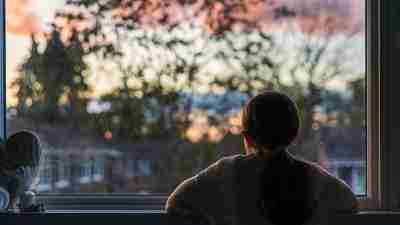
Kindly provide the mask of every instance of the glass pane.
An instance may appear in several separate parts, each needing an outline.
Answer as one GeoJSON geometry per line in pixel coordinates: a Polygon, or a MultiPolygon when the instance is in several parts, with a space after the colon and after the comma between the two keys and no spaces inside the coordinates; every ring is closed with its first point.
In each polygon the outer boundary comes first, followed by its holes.
{"type": "Polygon", "coordinates": [[[264,90],[280,90],[292,96],[301,108],[302,128],[299,138],[289,150],[294,154],[317,163],[349,184],[357,194],[366,194],[366,125],[365,20],[363,0],[189,1],[119,1],[7,0],[6,16],[7,22],[7,134],[23,129],[33,130],[40,137],[46,156],[41,171],[41,179],[37,189],[43,193],[122,193],[143,194],[170,193],[179,183],[223,156],[244,153],[243,144],[240,134],[240,110],[248,98],[264,90]]]}

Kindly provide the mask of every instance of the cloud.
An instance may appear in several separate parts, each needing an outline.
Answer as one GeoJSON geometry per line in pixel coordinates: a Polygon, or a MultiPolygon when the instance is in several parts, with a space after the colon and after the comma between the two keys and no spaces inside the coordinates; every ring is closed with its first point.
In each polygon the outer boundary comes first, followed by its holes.
{"type": "Polygon", "coordinates": [[[38,18],[33,11],[32,4],[32,0],[6,0],[6,32],[9,33],[22,36],[30,35],[39,31],[40,27],[38,18]]]}
{"type": "Polygon", "coordinates": [[[364,16],[365,2],[362,0],[243,0],[241,6],[235,5],[233,0],[224,0],[225,4],[220,3],[220,0],[210,4],[205,1],[197,0],[207,7],[200,7],[202,12],[199,15],[203,16],[202,20],[208,27],[212,31],[228,24],[229,27],[238,25],[245,29],[256,27],[266,31],[272,31],[288,29],[282,22],[289,21],[295,22],[302,31],[307,32],[351,32],[363,30],[364,24],[364,16]],[[284,8],[297,15],[294,17],[289,17],[285,16],[281,17],[277,16],[277,11],[284,8]]]}
{"type": "MultiPolygon", "coordinates": [[[[272,9],[281,5],[285,5],[296,12],[299,17],[297,20],[305,30],[309,29],[310,24],[320,23],[318,27],[325,28],[325,23],[319,17],[321,14],[328,13],[338,20],[333,26],[337,29],[341,30],[354,29],[362,29],[364,26],[364,19],[363,14],[365,5],[363,0],[262,0],[243,0],[248,4],[248,9],[247,13],[240,12],[233,16],[242,21],[246,21],[252,24],[258,24],[269,30],[282,29],[281,21],[276,21],[272,9]]],[[[8,33],[24,36],[40,31],[41,26],[40,21],[33,8],[33,3],[38,4],[46,4],[46,1],[32,0],[6,0],[6,28],[8,33]]],[[[173,24],[187,19],[182,11],[185,10],[179,5],[178,0],[168,1],[169,5],[163,5],[160,0],[152,0],[150,6],[142,9],[145,10],[139,18],[145,24],[151,24],[156,23],[163,19],[167,14],[169,22],[173,24]],[[160,4],[165,7],[163,10],[157,8],[160,4]]],[[[222,13],[217,11],[212,15],[203,15],[213,22],[225,22],[217,15],[222,13]],[[213,16],[219,21],[213,21],[213,16]]],[[[198,5],[205,4],[205,0],[198,0],[199,4],[193,6],[195,9],[198,5]]]]}
{"type": "Polygon", "coordinates": [[[300,0],[302,1],[294,0],[281,0],[280,3],[296,13],[298,22],[303,30],[318,29],[322,30],[331,29],[335,31],[351,31],[349,32],[359,31],[364,29],[364,18],[365,0],[300,0]]]}

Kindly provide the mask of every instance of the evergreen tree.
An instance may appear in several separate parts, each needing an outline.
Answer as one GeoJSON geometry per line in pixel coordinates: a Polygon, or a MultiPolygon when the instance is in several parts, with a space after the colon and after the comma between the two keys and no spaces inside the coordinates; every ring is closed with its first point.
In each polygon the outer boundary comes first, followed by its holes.
{"type": "Polygon", "coordinates": [[[34,37],[31,38],[32,44],[28,58],[22,63],[19,70],[22,75],[13,82],[13,86],[18,88],[17,96],[18,100],[17,110],[19,114],[32,117],[52,123],[62,120],[66,118],[73,119],[78,115],[86,112],[86,101],[83,94],[90,89],[86,83],[85,71],[88,67],[84,62],[84,58],[85,54],[76,32],[72,34],[68,42],[62,40],[60,31],[54,28],[49,35],[44,44],[45,48],[43,52],[39,51],[39,44],[34,37]]]}

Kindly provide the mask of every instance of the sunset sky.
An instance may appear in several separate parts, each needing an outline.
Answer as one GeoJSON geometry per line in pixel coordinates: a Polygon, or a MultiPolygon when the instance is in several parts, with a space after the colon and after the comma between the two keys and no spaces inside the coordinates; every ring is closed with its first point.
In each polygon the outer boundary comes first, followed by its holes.
{"type": "MultiPolygon", "coordinates": [[[[66,0],[6,0],[6,25],[7,31],[6,35],[7,47],[6,55],[7,59],[6,63],[7,69],[7,85],[17,75],[16,68],[26,55],[30,45],[29,36],[32,33],[45,30],[47,25],[52,19],[57,8],[61,8],[66,0]]],[[[364,4],[360,4],[364,0],[334,0],[336,1],[328,0],[277,0],[274,2],[283,2],[288,5],[294,7],[306,7],[303,5],[313,4],[317,3],[317,6],[322,7],[332,7],[332,2],[343,2],[342,10],[343,14],[350,14],[353,19],[349,21],[349,24],[355,24],[355,26],[359,26],[364,22],[363,18],[364,4]],[[323,1],[325,6],[320,6],[323,1]]],[[[11,98],[9,93],[8,98],[8,104],[13,104],[15,100],[11,98]]],[[[256,10],[257,12],[262,12],[262,10],[256,10]]]]}

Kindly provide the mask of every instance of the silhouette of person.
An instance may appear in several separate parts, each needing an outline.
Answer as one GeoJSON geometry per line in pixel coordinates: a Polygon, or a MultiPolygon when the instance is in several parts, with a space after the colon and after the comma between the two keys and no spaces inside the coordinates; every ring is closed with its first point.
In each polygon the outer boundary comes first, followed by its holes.
{"type": "Polygon", "coordinates": [[[268,91],[260,94],[250,99],[243,110],[242,117],[243,136],[246,153],[222,158],[198,174],[182,182],[168,198],[165,208],[170,218],[176,218],[192,224],[251,224],[282,225],[323,224],[332,215],[339,213],[357,213],[357,199],[348,186],[342,181],[334,177],[317,165],[297,158],[289,153],[287,149],[298,135],[300,124],[297,106],[288,96],[278,92],[268,91]]]}

